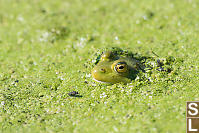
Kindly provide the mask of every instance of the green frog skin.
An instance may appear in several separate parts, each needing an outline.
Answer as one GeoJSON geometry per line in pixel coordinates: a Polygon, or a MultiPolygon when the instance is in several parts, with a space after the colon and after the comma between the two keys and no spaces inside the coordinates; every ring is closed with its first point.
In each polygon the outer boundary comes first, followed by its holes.
{"type": "Polygon", "coordinates": [[[142,64],[137,60],[132,58],[119,55],[116,54],[111,51],[105,51],[101,56],[100,60],[92,70],[92,72],[91,73],[94,80],[99,82],[108,83],[112,83],[112,84],[121,82],[125,83],[129,83],[132,80],[136,78],[137,71],[144,68],[142,64]]]}

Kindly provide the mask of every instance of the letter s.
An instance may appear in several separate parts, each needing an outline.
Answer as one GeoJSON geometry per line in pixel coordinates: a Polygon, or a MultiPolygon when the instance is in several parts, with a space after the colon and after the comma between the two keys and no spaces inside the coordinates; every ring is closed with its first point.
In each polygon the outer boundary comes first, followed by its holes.
{"type": "Polygon", "coordinates": [[[188,105],[189,109],[194,111],[194,113],[193,113],[190,111],[188,111],[189,115],[197,115],[198,113],[198,109],[196,107],[199,106],[195,103],[191,103],[188,105]],[[192,106],[192,105],[195,106],[195,108],[193,107],[192,106]]]}

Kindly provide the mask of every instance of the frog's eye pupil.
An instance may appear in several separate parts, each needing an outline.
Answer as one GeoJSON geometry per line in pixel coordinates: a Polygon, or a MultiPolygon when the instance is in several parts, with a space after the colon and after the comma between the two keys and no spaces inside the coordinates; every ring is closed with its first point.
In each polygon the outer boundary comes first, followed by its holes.
{"type": "Polygon", "coordinates": [[[125,66],[120,66],[119,69],[123,69],[124,67],[125,66]]]}

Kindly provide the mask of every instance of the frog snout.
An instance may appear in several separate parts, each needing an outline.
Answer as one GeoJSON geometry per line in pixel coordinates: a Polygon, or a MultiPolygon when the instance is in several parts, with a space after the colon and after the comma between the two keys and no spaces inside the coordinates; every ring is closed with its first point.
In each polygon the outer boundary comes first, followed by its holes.
{"type": "Polygon", "coordinates": [[[104,68],[94,68],[92,71],[92,75],[93,77],[97,77],[101,74],[99,73],[103,74],[101,73],[106,73],[106,69],[104,68]]]}

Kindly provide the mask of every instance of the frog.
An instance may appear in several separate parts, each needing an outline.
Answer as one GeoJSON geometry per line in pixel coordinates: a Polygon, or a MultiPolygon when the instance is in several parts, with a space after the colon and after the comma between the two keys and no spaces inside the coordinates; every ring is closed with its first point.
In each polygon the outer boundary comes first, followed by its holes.
{"type": "Polygon", "coordinates": [[[145,67],[140,61],[136,59],[131,56],[124,55],[120,53],[114,51],[108,50],[110,51],[104,51],[99,58],[99,60],[91,71],[92,78],[97,82],[114,84],[117,83],[129,83],[136,78],[136,76],[140,70],[143,71],[145,67]]]}

